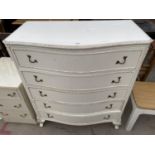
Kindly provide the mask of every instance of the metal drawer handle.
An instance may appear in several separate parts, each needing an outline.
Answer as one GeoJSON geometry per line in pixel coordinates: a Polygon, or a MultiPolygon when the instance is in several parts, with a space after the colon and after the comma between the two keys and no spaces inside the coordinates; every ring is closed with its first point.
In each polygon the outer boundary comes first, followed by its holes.
{"type": "Polygon", "coordinates": [[[116,61],[116,64],[125,64],[127,59],[127,56],[124,56],[122,62],[118,61],[120,60],[116,61]]]}
{"type": "Polygon", "coordinates": [[[15,97],[16,93],[14,91],[12,94],[8,94],[9,97],[15,97]]]}
{"type": "Polygon", "coordinates": [[[105,109],[112,109],[113,105],[114,104],[110,104],[110,105],[105,107],[105,109]]]}
{"type": "Polygon", "coordinates": [[[111,84],[112,83],[120,83],[121,77],[118,77],[116,82],[116,80],[112,80],[111,84]]]}
{"type": "Polygon", "coordinates": [[[21,108],[23,106],[20,104],[16,105],[15,104],[14,108],[21,108]]]}
{"type": "Polygon", "coordinates": [[[108,98],[115,98],[117,93],[115,92],[114,91],[113,95],[108,95],[108,98]]]}
{"type": "Polygon", "coordinates": [[[35,58],[33,61],[31,58],[31,55],[27,55],[28,58],[30,63],[37,63],[38,62],[35,58]]]}
{"type": "Polygon", "coordinates": [[[39,91],[40,96],[42,97],[46,97],[47,95],[48,94],[43,94],[43,92],[41,91],[39,91]]]}
{"type": "Polygon", "coordinates": [[[107,115],[102,119],[106,120],[110,119],[110,115],[107,115]]]}
{"type": "Polygon", "coordinates": [[[27,117],[27,114],[26,113],[24,114],[18,115],[23,118],[27,117]]]}
{"type": "Polygon", "coordinates": [[[50,106],[49,106],[45,103],[44,102],[44,107],[47,109],[52,107],[50,106]]]}
{"type": "Polygon", "coordinates": [[[54,118],[54,116],[48,113],[47,114],[48,118],[54,118]]]}
{"type": "Polygon", "coordinates": [[[1,115],[4,116],[8,116],[8,113],[6,113],[0,112],[1,115]]]}
{"type": "Polygon", "coordinates": [[[3,107],[5,105],[0,104],[0,107],[3,107]]]}
{"type": "Polygon", "coordinates": [[[35,81],[38,82],[43,82],[43,79],[38,79],[38,76],[36,75],[34,75],[35,81]]]}

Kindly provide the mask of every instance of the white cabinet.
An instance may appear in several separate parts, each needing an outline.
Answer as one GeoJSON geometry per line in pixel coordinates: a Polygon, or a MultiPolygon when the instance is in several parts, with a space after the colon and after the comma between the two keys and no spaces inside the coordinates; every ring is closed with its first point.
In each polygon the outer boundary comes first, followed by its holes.
{"type": "Polygon", "coordinates": [[[13,61],[9,58],[0,58],[0,116],[4,121],[8,122],[25,123],[29,123],[34,124],[36,123],[34,110],[33,109],[29,100],[26,92],[23,86],[17,70],[15,66],[13,61]]]}
{"type": "Polygon", "coordinates": [[[43,22],[26,22],[12,34],[4,40],[6,46],[19,71],[21,77],[27,92],[30,98],[41,126],[47,120],[73,125],[85,125],[108,122],[112,122],[117,129],[121,122],[121,117],[141,65],[152,40],[133,22],[129,20],[113,21],[87,21],[43,22]]]}

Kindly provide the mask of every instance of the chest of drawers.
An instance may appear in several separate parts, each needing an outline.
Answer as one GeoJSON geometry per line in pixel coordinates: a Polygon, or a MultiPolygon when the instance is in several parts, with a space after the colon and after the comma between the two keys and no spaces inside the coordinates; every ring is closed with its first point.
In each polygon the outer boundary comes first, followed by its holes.
{"type": "Polygon", "coordinates": [[[9,58],[1,58],[0,61],[0,115],[1,119],[2,119],[7,122],[26,123],[28,123],[35,124],[36,122],[35,118],[35,114],[32,107],[27,95],[27,94],[23,86],[17,70],[15,66],[13,61],[9,58]]]}
{"type": "Polygon", "coordinates": [[[121,21],[85,21],[63,22],[27,22],[7,38],[4,42],[8,50],[18,69],[26,90],[35,110],[40,126],[42,126],[45,120],[58,122],[73,125],[87,125],[108,122],[112,122],[117,129],[121,123],[121,117],[141,65],[149,47],[151,40],[135,23],[129,20],[121,21]]]}

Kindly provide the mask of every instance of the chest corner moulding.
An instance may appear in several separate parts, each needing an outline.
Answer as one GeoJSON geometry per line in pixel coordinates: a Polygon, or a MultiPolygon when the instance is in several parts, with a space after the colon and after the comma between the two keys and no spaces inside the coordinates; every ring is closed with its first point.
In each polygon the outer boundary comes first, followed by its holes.
{"type": "Polygon", "coordinates": [[[41,127],[46,120],[50,121],[79,126],[110,122],[114,124],[115,128],[118,129],[121,124],[121,118],[135,81],[141,65],[148,50],[149,46],[152,41],[150,37],[146,34],[131,20],[113,20],[109,21],[64,21],[60,22],[56,21],[44,21],[26,22],[8,37],[3,41],[7,48],[18,69],[25,88],[31,101],[41,127]]]}

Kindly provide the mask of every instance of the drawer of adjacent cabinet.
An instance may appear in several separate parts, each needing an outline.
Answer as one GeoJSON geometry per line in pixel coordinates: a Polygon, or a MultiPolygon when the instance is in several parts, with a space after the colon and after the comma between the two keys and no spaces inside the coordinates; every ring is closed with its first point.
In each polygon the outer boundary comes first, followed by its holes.
{"type": "Polygon", "coordinates": [[[105,122],[111,122],[115,120],[120,119],[121,115],[121,112],[115,112],[103,113],[99,113],[87,115],[70,115],[58,113],[50,112],[52,113],[44,112],[40,112],[42,119],[43,119],[47,120],[61,123],[65,124],[74,125],[87,125],[100,123],[105,122]]]}
{"type": "Polygon", "coordinates": [[[11,99],[15,99],[20,98],[20,96],[16,89],[6,89],[0,88],[0,99],[3,98],[11,99]]]}
{"type": "Polygon", "coordinates": [[[48,90],[41,88],[42,89],[34,88],[29,88],[30,93],[32,98],[36,100],[51,101],[59,102],[59,103],[75,104],[87,104],[91,103],[107,101],[120,100],[124,100],[125,96],[127,92],[127,87],[124,88],[116,87],[115,88],[102,90],[102,91],[84,92],[66,92],[60,91],[48,90]]]}
{"type": "Polygon", "coordinates": [[[21,111],[28,111],[28,109],[23,101],[19,100],[4,99],[1,99],[0,102],[0,110],[4,110],[3,111],[5,110],[10,111],[14,110],[21,111]]]}
{"type": "Polygon", "coordinates": [[[8,118],[12,118],[27,119],[31,119],[31,116],[29,112],[28,111],[24,111],[20,110],[22,111],[13,110],[9,111],[10,110],[0,110],[0,116],[5,119],[6,118],[7,119],[8,118]]]}
{"type": "Polygon", "coordinates": [[[89,114],[99,112],[106,111],[104,112],[111,111],[121,111],[121,110],[123,106],[123,102],[119,101],[107,102],[101,102],[89,104],[65,104],[54,102],[47,102],[39,101],[35,101],[35,103],[36,105],[39,110],[39,111],[43,111],[41,110],[48,112],[57,111],[62,113],[75,114],[87,114],[85,113],[89,114]]]}
{"type": "Polygon", "coordinates": [[[108,74],[97,74],[93,75],[93,74],[86,75],[60,74],[46,74],[34,72],[22,72],[23,74],[23,76],[27,84],[31,85],[35,85],[48,87],[63,90],[95,90],[102,89],[106,87],[112,87],[125,86],[129,86],[131,80],[133,75],[133,72],[120,72],[108,74]]]}
{"type": "Polygon", "coordinates": [[[87,51],[81,50],[77,51],[77,50],[66,53],[64,52],[60,52],[60,50],[57,50],[51,49],[49,53],[48,52],[44,52],[44,48],[43,51],[36,50],[19,50],[17,49],[13,51],[15,55],[19,66],[46,70],[65,72],[83,73],[84,72],[99,72],[109,70],[127,69],[131,69],[135,68],[138,62],[141,52],[142,51],[126,50],[121,50],[110,52],[103,52],[101,48],[100,51],[91,50],[91,49],[87,51]]]}

